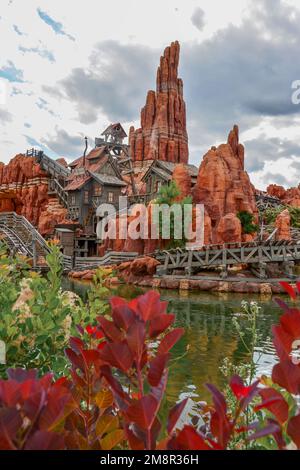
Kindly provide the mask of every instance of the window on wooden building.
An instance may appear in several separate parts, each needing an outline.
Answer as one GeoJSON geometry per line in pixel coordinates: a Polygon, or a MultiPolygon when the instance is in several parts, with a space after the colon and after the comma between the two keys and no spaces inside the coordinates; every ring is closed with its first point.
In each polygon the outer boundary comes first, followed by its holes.
{"type": "Polygon", "coordinates": [[[161,187],[161,181],[157,181],[156,184],[156,192],[160,192],[159,191],[161,187]]]}
{"type": "Polygon", "coordinates": [[[112,192],[108,192],[108,202],[111,203],[114,201],[114,193],[112,192]]]}
{"type": "Polygon", "coordinates": [[[98,185],[94,187],[94,196],[98,197],[101,196],[102,192],[102,187],[99,185],[98,185]]]}
{"type": "Polygon", "coordinates": [[[88,204],[89,202],[89,191],[85,190],[84,193],[84,204],[88,204]]]}
{"type": "Polygon", "coordinates": [[[73,193],[73,195],[71,195],[70,200],[71,205],[75,205],[76,203],[76,197],[73,193]]]}

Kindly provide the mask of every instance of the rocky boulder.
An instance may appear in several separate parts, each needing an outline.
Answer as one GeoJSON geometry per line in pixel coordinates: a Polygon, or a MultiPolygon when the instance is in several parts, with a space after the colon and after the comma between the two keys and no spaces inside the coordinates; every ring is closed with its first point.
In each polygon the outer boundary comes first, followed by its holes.
{"type": "Polygon", "coordinates": [[[209,217],[211,218],[212,232],[212,238],[213,242],[233,242],[240,241],[241,237],[238,223],[236,219],[236,214],[240,211],[246,211],[253,214],[257,220],[257,209],[255,197],[255,190],[244,167],[244,149],[243,145],[239,143],[239,131],[238,126],[234,126],[232,130],[229,134],[227,143],[210,149],[204,157],[200,166],[196,184],[193,191],[193,199],[195,203],[200,203],[204,204],[209,217]],[[229,222],[235,226],[234,230],[230,229],[230,236],[224,233],[224,228],[229,222]],[[225,234],[222,240],[221,233],[225,234]],[[224,217],[229,214],[228,218],[224,219],[224,217]]]}
{"type": "Polygon", "coordinates": [[[275,236],[277,241],[286,240],[291,240],[291,218],[288,209],[286,209],[280,213],[277,217],[275,222],[275,226],[277,229],[276,235],[275,236]]]}

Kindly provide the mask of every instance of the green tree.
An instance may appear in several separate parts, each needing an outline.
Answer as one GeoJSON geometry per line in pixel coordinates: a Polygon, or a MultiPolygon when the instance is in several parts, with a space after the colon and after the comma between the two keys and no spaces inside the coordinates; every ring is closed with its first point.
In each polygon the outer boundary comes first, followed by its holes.
{"type": "Polygon", "coordinates": [[[256,233],[259,229],[258,225],[254,223],[254,215],[251,213],[247,211],[238,211],[237,216],[240,220],[242,225],[242,229],[244,234],[249,234],[256,233]]]}
{"type": "MultiPolygon", "coordinates": [[[[175,215],[171,211],[170,218],[170,239],[167,244],[167,249],[179,247],[184,247],[186,243],[186,239],[183,230],[185,220],[184,207],[186,205],[192,205],[192,198],[189,196],[184,198],[180,201],[177,201],[177,199],[181,194],[180,190],[175,182],[171,181],[168,185],[161,186],[156,199],[155,202],[160,205],[164,204],[170,206],[175,203],[181,205],[181,220],[175,219],[175,215]],[[175,239],[175,222],[178,227],[179,222],[181,224],[182,232],[182,239],[175,239]]],[[[163,220],[163,216],[160,212],[159,221],[159,233],[161,238],[163,233],[164,223],[169,222],[163,220]]]]}

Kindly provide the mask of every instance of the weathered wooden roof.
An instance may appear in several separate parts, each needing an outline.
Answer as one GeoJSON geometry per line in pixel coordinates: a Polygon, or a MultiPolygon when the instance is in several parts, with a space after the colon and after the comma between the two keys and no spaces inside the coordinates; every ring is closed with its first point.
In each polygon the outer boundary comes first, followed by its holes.
{"type": "Polygon", "coordinates": [[[105,185],[118,186],[127,186],[127,184],[116,176],[109,175],[96,173],[91,173],[92,177],[101,184],[105,185]]]}
{"type": "Polygon", "coordinates": [[[66,190],[64,191],[72,191],[81,189],[91,178],[91,175],[89,174],[85,174],[87,175],[75,176],[72,179],[64,189],[66,190]]]}
{"type": "MultiPolygon", "coordinates": [[[[152,164],[143,176],[141,180],[146,181],[152,171],[158,175],[166,181],[169,181],[172,177],[173,172],[177,164],[172,162],[168,162],[159,160],[154,160],[152,164]]],[[[184,166],[186,166],[191,177],[193,181],[197,178],[198,172],[198,168],[194,165],[188,164],[184,166]]]]}
{"type": "Polygon", "coordinates": [[[109,125],[102,133],[101,135],[107,135],[113,133],[115,131],[119,132],[119,135],[124,138],[128,136],[127,135],[124,129],[120,123],[116,123],[109,125]]]}

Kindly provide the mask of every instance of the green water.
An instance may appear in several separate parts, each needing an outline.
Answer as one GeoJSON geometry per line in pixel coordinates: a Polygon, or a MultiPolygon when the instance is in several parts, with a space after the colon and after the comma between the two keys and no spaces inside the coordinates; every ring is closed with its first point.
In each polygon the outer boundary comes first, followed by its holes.
{"type": "MultiPolygon", "coordinates": [[[[257,301],[261,307],[258,317],[258,330],[262,336],[256,351],[256,357],[260,357],[258,373],[270,373],[272,366],[276,361],[275,354],[271,339],[271,326],[278,321],[281,312],[274,300],[252,295],[240,294],[221,294],[185,292],[181,293],[169,290],[160,290],[161,298],[169,302],[169,312],[176,313],[176,326],[185,327],[185,335],[173,349],[173,357],[181,357],[179,361],[174,361],[169,373],[169,381],[167,393],[169,401],[175,402],[180,397],[193,396],[198,400],[208,400],[210,396],[205,387],[205,383],[210,382],[222,388],[227,381],[219,369],[223,361],[227,357],[235,364],[242,364],[250,360],[241,341],[232,324],[233,316],[237,317],[242,326],[247,326],[247,320],[244,315],[240,316],[242,300],[257,301]],[[188,352],[184,354],[188,346],[188,352]]],[[[118,295],[129,299],[143,293],[144,289],[125,285],[111,291],[111,295],[118,295]]],[[[74,291],[84,298],[89,287],[88,284],[70,281],[64,287],[74,291]]]]}

